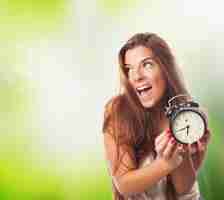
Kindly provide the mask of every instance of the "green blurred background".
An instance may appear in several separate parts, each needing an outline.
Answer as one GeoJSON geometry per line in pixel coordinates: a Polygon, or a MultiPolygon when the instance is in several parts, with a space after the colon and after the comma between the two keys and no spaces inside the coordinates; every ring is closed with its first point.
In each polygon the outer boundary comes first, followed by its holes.
{"type": "Polygon", "coordinates": [[[118,50],[125,41],[136,32],[156,32],[168,41],[184,74],[185,80],[189,89],[194,97],[209,112],[209,122],[212,138],[204,165],[199,174],[199,182],[202,193],[206,200],[224,199],[223,189],[224,185],[224,157],[222,153],[222,147],[224,143],[223,129],[224,109],[224,76],[223,59],[224,41],[223,37],[224,29],[222,2],[217,0],[210,1],[176,0],[165,1],[159,0],[90,0],[0,0],[0,131],[0,200],[51,200],[88,200],[111,199],[111,185],[104,159],[104,154],[101,129],[104,103],[118,91],[118,79],[117,56],[118,50]]]}

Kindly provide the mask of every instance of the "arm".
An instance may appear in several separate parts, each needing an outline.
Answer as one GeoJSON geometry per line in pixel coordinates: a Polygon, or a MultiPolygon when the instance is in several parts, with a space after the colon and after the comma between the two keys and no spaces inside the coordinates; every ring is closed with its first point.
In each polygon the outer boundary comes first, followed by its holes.
{"type": "Polygon", "coordinates": [[[186,153],[185,157],[184,155],[184,159],[180,166],[174,170],[171,174],[171,179],[172,181],[177,194],[183,194],[188,192],[192,187],[196,179],[196,173],[195,169],[193,165],[193,162],[189,153],[186,153]]]}
{"type": "Polygon", "coordinates": [[[149,188],[157,182],[163,177],[169,174],[170,170],[171,170],[162,159],[158,159],[149,165],[143,168],[128,171],[127,173],[120,177],[116,176],[114,178],[115,184],[121,194],[126,195],[138,193],[143,192],[148,188],[149,188]]]}
{"type": "Polygon", "coordinates": [[[207,130],[206,131],[202,138],[197,142],[196,146],[196,150],[193,154],[192,152],[191,158],[192,156],[193,165],[196,171],[198,172],[203,163],[204,160],[206,155],[207,149],[210,139],[211,135],[210,137],[210,132],[211,131],[207,130]]]}
{"type": "Polygon", "coordinates": [[[202,166],[204,160],[207,152],[207,147],[210,140],[210,134],[209,130],[207,130],[201,139],[194,144],[188,146],[188,150],[192,160],[194,168],[196,171],[197,172],[199,171],[201,166],[202,166]]]}
{"type": "Polygon", "coordinates": [[[200,167],[201,167],[205,157],[205,152],[200,152],[202,153],[196,153],[191,155],[192,160],[194,168],[196,171],[197,173],[200,169],[200,167]]]}
{"type": "Polygon", "coordinates": [[[119,153],[121,153],[122,157],[121,162],[126,164],[126,169],[123,164],[119,166],[117,170],[115,170],[116,163],[118,159],[116,155],[117,148],[114,139],[108,134],[104,134],[104,142],[106,153],[106,158],[109,162],[109,170],[113,178],[115,184],[117,188],[121,194],[126,195],[142,192],[156,183],[163,177],[168,175],[172,171],[179,166],[182,161],[182,157],[179,155],[180,151],[176,146],[173,139],[169,139],[165,133],[164,133],[157,137],[157,150],[161,154],[151,164],[142,168],[136,169],[136,164],[130,155],[134,155],[130,147],[126,152],[129,151],[129,154],[125,153],[124,149],[129,147],[123,147],[119,149],[119,153]]]}
{"type": "Polygon", "coordinates": [[[172,172],[171,176],[172,180],[173,183],[177,193],[181,194],[182,193],[188,192],[192,187],[196,179],[197,173],[202,165],[205,158],[208,143],[210,139],[210,134],[209,130],[207,130],[203,137],[198,141],[196,145],[188,145],[187,152],[185,153],[187,153],[184,160],[178,168],[172,172]]]}
{"type": "MultiPolygon", "coordinates": [[[[125,166],[121,163],[116,170],[115,170],[118,159],[116,156],[117,154],[117,146],[114,140],[111,135],[105,133],[104,138],[105,156],[108,162],[109,171],[118,190],[122,195],[128,195],[136,193],[142,192],[157,182],[163,177],[169,174],[171,170],[168,164],[161,159],[156,160],[152,163],[144,168],[136,169],[136,165],[134,161],[129,154],[124,152],[126,147],[120,148],[120,153],[122,156],[122,163],[125,163],[125,166]]],[[[130,153],[130,148],[129,151],[130,153]]]]}

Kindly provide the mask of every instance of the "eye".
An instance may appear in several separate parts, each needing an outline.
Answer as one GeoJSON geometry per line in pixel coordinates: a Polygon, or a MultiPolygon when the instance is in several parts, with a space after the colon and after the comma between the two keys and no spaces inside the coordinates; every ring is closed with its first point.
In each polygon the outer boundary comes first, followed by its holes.
{"type": "Polygon", "coordinates": [[[148,70],[152,68],[153,67],[153,63],[148,61],[148,62],[143,63],[144,70],[145,69],[147,69],[148,70]]]}

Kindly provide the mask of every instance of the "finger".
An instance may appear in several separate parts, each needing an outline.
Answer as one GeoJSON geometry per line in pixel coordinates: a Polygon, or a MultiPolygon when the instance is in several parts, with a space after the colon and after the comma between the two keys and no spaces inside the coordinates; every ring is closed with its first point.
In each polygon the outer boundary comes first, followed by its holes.
{"type": "Polygon", "coordinates": [[[165,130],[161,133],[159,135],[156,139],[159,143],[162,139],[163,138],[166,136],[172,135],[169,133],[171,133],[169,129],[169,128],[165,130]]]}
{"type": "Polygon", "coordinates": [[[205,135],[208,141],[210,140],[211,136],[210,130],[208,129],[207,128],[205,135]]]}
{"type": "Polygon", "coordinates": [[[210,130],[208,129],[206,129],[204,133],[205,136],[210,136],[210,130]]]}
{"type": "Polygon", "coordinates": [[[204,135],[206,137],[210,137],[211,135],[210,130],[208,129],[206,129],[204,135]]]}
{"type": "Polygon", "coordinates": [[[196,142],[190,145],[190,154],[193,154],[197,152],[197,142],[196,142]]]}
{"type": "Polygon", "coordinates": [[[178,144],[174,150],[173,149],[173,154],[171,155],[172,157],[183,156],[184,154],[183,150],[181,149],[183,148],[178,148],[178,144]]]}
{"type": "Polygon", "coordinates": [[[159,143],[155,148],[156,148],[156,152],[159,154],[162,154],[168,143],[170,139],[168,138],[170,137],[165,137],[167,138],[163,138],[165,139],[159,143]]]}
{"type": "Polygon", "coordinates": [[[208,128],[206,128],[205,133],[208,134],[210,133],[210,129],[208,128]]]}
{"type": "Polygon", "coordinates": [[[184,143],[186,144],[183,144],[183,147],[185,151],[188,151],[188,144],[184,143]]]}
{"type": "Polygon", "coordinates": [[[190,155],[191,155],[197,152],[198,151],[197,148],[197,144],[195,143],[191,144],[186,144],[186,148],[190,155]]]}
{"type": "Polygon", "coordinates": [[[170,137],[171,135],[170,131],[171,130],[167,129],[165,131],[160,134],[160,135],[156,137],[155,142],[155,146],[158,146],[165,137],[170,137]]]}
{"type": "Polygon", "coordinates": [[[167,159],[169,159],[172,155],[172,153],[176,145],[176,142],[174,138],[173,138],[169,140],[169,142],[164,150],[163,155],[162,153],[163,157],[165,157],[167,159]]]}
{"type": "Polygon", "coordinates": [[[206,130],[205,134],[200,138],[200,141],[203,143],[208,143],[210,140],[211,135],[209,130],[206,130]]]}
{"type": "Polygon", "coordinates": [[[184,145],[180,143],[177,144],[177,148],[178,148],[180,152],[184,153],[185,152],[184,145]]]}
{"type": "Polygon", "coordinates": [[[207,146],[202,144],[204,143],[200,142],[200,141],[201,140],[197,141],[197,150],[200,152],[205,151],[206,147],[207,146]]]}
{"type": "Polygon", "coordinates": [[[198,140],[203,144],[207,145],[209,143],[210,139],[210,137],[203,137],[198,140]]]}

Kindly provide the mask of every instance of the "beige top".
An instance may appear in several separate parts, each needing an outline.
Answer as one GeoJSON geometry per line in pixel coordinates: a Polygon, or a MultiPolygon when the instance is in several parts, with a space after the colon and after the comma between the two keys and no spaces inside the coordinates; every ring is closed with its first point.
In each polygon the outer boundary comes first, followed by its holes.
{"type": "MultiPolygon", "coordinates": [[[[163,178],[153,186],[149,188],[149,189],[142,193],[135,194],[128,197],[128,200],[166,200],[166,195],[165,197],[166,192],[167,178],[165,177],[163,178]]],[[[198,187],[198,182],[196,181],[193,186],[191,190],[186,194],[177,196],[177,199],[180,200],[198,200],[200,196],[199,185],[198,187]]],[[[153,161],[153,157],[152,156],[148,156],[140,163],[140,167],[142,167],[149,164],[153,161]]]]}

